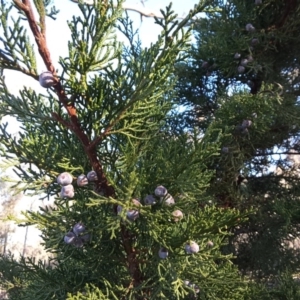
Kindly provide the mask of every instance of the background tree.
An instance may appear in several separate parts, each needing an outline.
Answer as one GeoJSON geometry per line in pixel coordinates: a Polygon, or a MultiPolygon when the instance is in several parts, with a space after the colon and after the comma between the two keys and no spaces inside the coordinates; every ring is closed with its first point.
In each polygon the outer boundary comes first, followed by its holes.
{"type": "Polygon", "coordinates": [[[6,288],[11,299],[211,299],[244,299],[246,288],[231,260],[233,255],[221,253],[228,236],[228,230],[244,220],[246,214],[236,209],[227,209],[215,206],[210,187],[215,178],[212,166],[219,154],[220,144],[226,136],[218,126],[213,125],[204,133],[196,129],[187,133],[182,130],[173,130],[173,112],[176,107],[174,88],[174,66],[185,59],[189,44],[190,30],[185,27],[196,14],[211,9],[212,1],[200,1],[184,20],[177,20],[169,5],[163,13],[164,18],[154,20],[162,29],[157,41],[148,48],[142,48],[128,17],[122,15],[122,1],[97,1],[91,6],[79,4],[80,13],[69,22],[70,36],[68,56],[60,58],[59,62],[53,62],[47,44],[46,18],[55,16],[57,10],[47,1],[14,0],[11,4],[0,0],[1,18],[1,35],[0,64],[3,69],[11,69],[38,80],[45,90],[42,94],[26,86],[16,95],[10,93],[2,76],[0,87],[0,116],[14,116],[22,125],[21,137],[15,138],[7,132],[7,124],[0,125],[1,153],[14,168],[21,181],[15,188],[36,194],[46,193],[47,197],[55,197],[55,205],[40,212],[25,211],[23,220],[15,220],[22,225],[36,225],[41,229],[44,247],[55,257],[46,264],[33,258],[2,256],[0,261],[1,285],[6,288]],[[40,74],[37,67],[38,52],[48,71],[40,74]],[[122,45],[116,40],[115,31],[123,33],[129,43],[122,45]],[[24,29],[27,21],[30,30],[24,29]]]}
{"type": "MultiPolygon", "coordinates": [[[[219,10],[207,13],[207,18],[199,19],[195,24],[195,32],[196,42],[191,51],[191,56],[186,62],[177,65],[179,101],[188,108],[181,116],[179,123],[192,127],[197,126],[204,136],[213,129],[222,131],[221,148],[221,155],[210,161],[210,169],[215,169],[215,174],[211,180],[210,189],[215,195],[215,202],[222,207],[232,207],[242,209],[255,208],[255,213],[250,215],[248,222],[235,227],[230,250],[237,254],[235,262],[243,273],[265,280],[289,270],[292,274],[299,273],[299,249],[286,247],[286,242],[293,239],[299,235],[299,190],[297,166],[287,156],[292,153],[299,156],[299,24],[299,1],[242,1],[216,1],[219,10]]],[[[298,299],[299,291],[288,293],[283,288],[278,295],[266,293],[260,295],[259,299],[298,299]]],[[[282,281],[286,287],[288,274],[282,281]]],[[[288,285],[295,287],[290,280],[288,285]]],[[[257,295],[252,298],[257,299],[257,295]]]]}

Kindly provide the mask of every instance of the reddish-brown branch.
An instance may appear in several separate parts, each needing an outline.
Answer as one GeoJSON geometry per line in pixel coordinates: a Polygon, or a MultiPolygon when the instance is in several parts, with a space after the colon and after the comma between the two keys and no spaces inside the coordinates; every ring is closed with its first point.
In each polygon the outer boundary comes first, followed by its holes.
{"type": "MultiPolygon", "coordinates": [[[[48,70],[52,72],[54,76],[57,76],[56,71],[54,66],[52,62],[51,56],[46,42],[46,36],[41,31],[36,21],[31,4],[29,0],[22,0],[23,4],[19,1],[15,1],[16,5],[23,10],[26,16],[31,30],[34,36],[36,43],[38,47],[38,50],[48,70]]],[[[71,118],[76,116],[76,108],[72,105],[68,104],[68,100],[66,95],[60,83],[61,82],[57,82],[56,86],[54,87],[60,100],[66,109],[68,113],[71,118]]],[[[77,118],[75,121],[78,124],[77,118]]]]}
{"type": "Polygon", "coordinates": [[[69,116],[70,116],[71,121],[76,127],[80,127],[80,125],[77,116],[77,112],[75,106],[72,104],[68,104],[68,99],[66,94],[62,87],[60,82],[58,82],[54,87],[56,92],[58,96],[60,101],[63,105],[67,111],[69,116]]]}
{"type": "Polygon", "coordinates": [[[129,272],[132,279],[131,283],[133,287],[136,287],[140,285],[142,280],[142,275],[139,268],[139,264],[137,259],[136,256],[136,252],[131,243],[132,238],[131,238],[129,233],[125,226],[121,224],[121,234],[123,246],[125,250],[127,256],[127,260],[129,272]]]}
{"type": "Polygon", "coordinates": [[[35,18],[31,4],[29,0],[22,0],[23,5],[21,5],[20,1],[15,1],[16,5],[21,9],[23,10],[29,23],[30,28],[33,34],[37,44],[38,48],[38,50],[46,65],[48,70],[55,74],[55,69],[51,59],[50,53],[46,44],[46,40],[44,35],[42,34],[38,25],[35,19],[35,18]]]}
{"type": "Polygon", "coordinates": [[[61,116],[54,112],[53,111],[52,116],[53,118],[60,123],[65,127],[69,129],[72,129],[72,127],[70,123],[61,118],[61,116]]]}

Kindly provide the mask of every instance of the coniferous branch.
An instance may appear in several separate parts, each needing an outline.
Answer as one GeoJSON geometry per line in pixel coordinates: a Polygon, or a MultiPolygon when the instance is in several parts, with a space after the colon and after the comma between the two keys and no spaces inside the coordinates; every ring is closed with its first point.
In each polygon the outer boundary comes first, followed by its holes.
{"type": "Polygon", "coordinates": [[[48,70],[52,72],[55,76],[56,72],[55,68],[53,65],[50,54],[49,50],[46,43],[46,38],[44,30],[40,30],[37,22],[34,15],[33,9],[29,0],[22,0],[22,2],[19,0],[13,0],[17,8],[25,14],[28,21],[28,23],[34,36],[36,43],[38,47],[38,50],[48,70]]]}
{"type": "Polygon", "coordinates": [[[74,107],[67,104],[68,100],[63,89],[61,85],[56,77],[56,71],[52,61],[48,47],[46,41],[46,36],[44,31],[40,30],[34,15],[33,9],[29,0],[22,0],[22,2],[18,0],[14,0],[15,5],[26,15],[27,20],[35,39],[38,50],[47,68],[54,76],[57,81],[56,87],[56,91],[60,101],[62,102],[66,109],[72,121],[78,126],[77,122],[76,111],[74,107]]]}
{"type": "MultiPolygon", "coordinates": [[[[103,172],[101,164],[99,161],[94,149],[93,148],[91,152],[88,148],[90,142],[88,138],[84,132],[81,128],[77,115],[76,109],[74,105],[69,103],[67,96],[60,82],[58,80],[54,87],[59,98],[59,99],[64,106],[70,116],[71,124],[67,127],[72,129],[72,130],[79,139],[83,145],[86,152],[93,168],[98,174],[98,178],[100,188],[106,192],[108,196],[113,195],[113,188],[109,185],[105,176],[103,172]]],[[[24,12],[27,18],[30,27],[35,38],[36,43],[38,47],[39,52],[48,70],[52,72],[54,76],[56,76],[56,72],[51,59],[49,50],[46,43],[46,38],[45,34],[44,29],[40,30],[34,16],[33,10],[31,4],[29,0],[23,0],[22,2],[15,0],[14,2],[19,9],[24,12]]],[[[55,112],[52,116],[59,121],[63,120],[58,117],[55,112]]],[[[66,125],[65,120],[62,125],[66,125]]]]}
{"type": "MultiPolygon", "coordinates": [[[[18,0],[14,0],[15,5],[26,15],[28,23],[34,36],[36,43],[38,47],[38,50],[47,68],[54,76],[55,79],[56,71],[52,61],[48,47],[46,41],[46,37],[44,29],[40,30],[36,21],[33,10],[31,4],[29,0],[22,0],[22,2],[18,0]]],[[[66,95],[61,85],[56,78],[57,82],[55,88],[60,101],[62,102],[68,113],[71,119],[72,123],[74,123],[74,127],[79,127],[75,107],[68,105],[68,100],[66,95]]]]}
{"type": "Polygon", "coordinates": [[[29,38],[26,33],[26,31],[21,24],[22,20],[19,16],[16,21],[14,18],[9,19],[9,15],[13,7],[11,4],[7,9],[6,2],[5,4],[2,0],[0,4],[1,14],[0,20],[1,24],[1,34],[0,41],[1,45],[0,54],[0,65],[1,67],[20,71],[36,79],[36,62],[35,55],[33,50],[33,46],[29,42],[29,38]],[[12,22],[12,26],[9,26],[9,22],[12,22]]]}
{"type": "Polygon", "coordinates": [[[4,68],[19,71],[35,79],[36,80],[38,80],[38,76],[34,73],[24,68],[19,64],[15,61],[11,60],[4,52],[4,51],[0,49],[0,63],[3,69],[4,68]]]}
{"type": "MultiPolygon", "coordinates": [[[[184,44],[181,44],[180,40],[186,40],[190,31],[185,33],[181,32],[181,36],[179,38],[179,30],[185,21],[184,20],[180,26],[175,22],[173,25],[172,22],[175,17],[171,9],[171,4],[163,14],[165,19],[157,23],[164,28],[158,41],[147,54],[146,50],[144,56],[154,56],[155,63],[154,65],[152,60],[149,60],[150,64],[146,65],[143,71],[145,73],[144,77],[134,91],[127,105],[123,107],[116,117],[112,119],[103,132],[99,136],[94,139],[90,145],[90,147],[94,147],[100,143],[104,138],[110,134],[119,132],[117,131],[111,131],[118,122],[125,117],[128,110],[132,108],[134,104],[144,98],[145,99],[150,96],[153,91],[154,83],[157,77],[159,77],[161,81],[168,74],[167,69],[159,71],[160,65],[168,65],[164,62],[167,60],[172,60],[172,58],[177,56],[181,49],[179,48],[184,44]],[[169,35],[176,26],[176,30],[172,34],[171,41],[169,41],[170,36],[169,35]],[[173,43],[173,48],[168,46],[173,43]]],[[[192,15],[204,8],[199,5],[190,14],[192,15]]],[[[123,126],[122,131],[127,130],[123,126]]]]}

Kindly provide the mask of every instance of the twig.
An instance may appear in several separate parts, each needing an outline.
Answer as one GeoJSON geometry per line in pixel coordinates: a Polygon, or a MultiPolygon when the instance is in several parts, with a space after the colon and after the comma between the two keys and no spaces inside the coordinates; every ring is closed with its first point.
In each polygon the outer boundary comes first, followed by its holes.
{"type": "MultiPolygon", "coordinates": [[[[130,5],[125,3],[122,4],[122,9],[128,11],[133,11],[139,13],[142,17],[153,18],[164,19],[164,16],[159,12],[148,9],[144,7],[139,7],[134,5],[130,5]]],[[[85,0],[84,3],[88,5],[92,5],[94,4],[93,0],[85,0]]],[[[174,20],[182,20],[185,18],[181,17],[178,17],[174,20]]],[[[77,0],[71,0],[72,2],[76,3],[80,2],[77,0]]],[[[191,18],[190,22],[196,20],[196,18],[191,18]]],[[[112,7],[117,7],[117,5],[115,5],[112,7]]]]}
{"type": "Polygon", "coordinates": [[[288,152],[274,152],[258,153],[257,153],[252,156],[265,156],[280,155],[300,155],[300,153],[296,152],[292,152],[286,151],[288,152]]]}
{"type": "Polygon", "coordinates": [[[0,52],[0,62],[1,62],[5,63],[0,66],[3,68],[8,67],[13,70],[19,71],[35,79],[36,80],[38,80],[38,76],[30,71],[24,68],[15,61],[12,60],[5,55],[1,49],[0,52]],[[6,63],[8,64],[5,64],[6,63]]]}
{"type": "MultiPolygon", "coordinates": [[[[146,17],[156,17],[162,19],[163,19],[163,16],[157,12],[152,11],[144,7],[140,7],[129,5],[125,4],[122,4],[122,8],[125,10],[128,10],[137,12],[143,16],[146,17]]],[[[95,1],[91,0],[85,0],[84,3],[88,5],[93,5],[95,1]]],[[[72,2],[76,3],[80,2],[77,0],[71,0],[72,2]]],[[[117,7],[115,4],[113,7],[117,7]]]]}
{"type": "MultiPolygon", "coordinates": [[[[133,11],[138,13],[142,16],[150,18],[154,18],[155,17],[159,19],[163,19],[164,18],[162,14],[158,12],[153,11],[144,7],[140,7],[129,5],[128,5],[124,3],[122,6],[123,9],[126,10],[133,11]]],[[[179,18],[177,19],[181,19],[183,18],[179,18]]]]}

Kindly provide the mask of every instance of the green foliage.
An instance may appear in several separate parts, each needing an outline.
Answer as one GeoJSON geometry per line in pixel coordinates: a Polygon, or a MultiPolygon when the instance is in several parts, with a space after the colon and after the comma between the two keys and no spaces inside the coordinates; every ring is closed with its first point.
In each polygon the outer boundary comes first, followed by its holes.
{"type": "Polygon", "coordinates": [[[57,75],[44,41],[46,16],[54,17],[55,8],[48,12],[49,1],[34,1],[39,21],[35,21],[23,2],[15,1],[11,7],[1,2],[3,36],[0,51],[2,68],[16,70],[37,79],[36,52],[29,52],[29,39],[21,24],[28,20],[41,56],[48,70],[53,73],[55,84],[42,93],[26,87],[16,96],[9,91],[3,77],[0,83],[0,117],[13,116],[22,126],[18,138],[7,132],[7,124],[0,124],[1,153],[9,167],[13,165],[18,178],[15,189],[54,198],[54,205],[43,207],[39,212],[25,211],[22,220],[9,216],[21,226],[36,225],[41,231],[43,245],[51,257],[48,263],[24,257],[17,259],[9,255],[1,257],[1,284],[8,292],[11,299],[189,299],[242,299],[247,288],[232,262],[233,256],[221,251],[228,242],[231,228],[246,220],[248,212],[214,206],[214,196],[208,190],[215,175],[210,163],[220,157],[220,147],[225,136],[220,126],[208,128],[206,137],[198,129],[188,132],[181,130],[173,131],[172,126],[176,106],[174,86],[176,82],[175,66],[187,57],[191,29],[185,27],[198,12],[212,9],[210,1],[200,1],[184,20],[178,21],[170,5],[162,12],[163,18],[154,20],[161,30],[156,42],[143,49],[128,16],[122,16],[122,0],[116,3],[95,1],[94,5],[79,4],[80,13],[69,21],[70,35],[68,56],[58,60],[62,70],[57,75]],[[68,171],[74,179],[92,169],[96,171],[98,180],[83,187],[76,185],[73,200],[59,197],[60,187],[56,182],[57,174],[68,171]],[[155,196],[155,205],[145,205],[144,198],[153,194],[157,185],[164,185],[175,200],[175,205],[167,205],[162,198],[155,196]],[[83,245],[79,246],[68,242],[65,235],[79,222],[85,225],[83,245]],[[199,253],[186,254],[185,246],[194,240],[199,246],[199,253]],[[124,46],[117,41],[116,31],[123,33],[128,40],[124,46]],[[162,246],[168,251],[168,259],[161,259],[157,253],[162,246]],[[177,208],[183,212],[183,219],[177,222],[172,214],[177,208]],[[22,16],[10,24],[4,22],[17,12],[22,16]],[[133,221],[126,216],[131,209],[140,217],[133,221]],[[134,205],[131,199],[139,199],[142,205],[134,205]]]}
{"type": "MultiPolygon", "coordinates": [[[[248,221],[232,229],[233,235],[230,239],[230,248],[224,247],[224,253],[235,253],[237,257],[234,261],[245,276],[251,276],[254,280],[267,279],[271,276],[276,276],[288,268],[290,273],[299,273],[299,267],[297,238],[299,234],[299,166],[297,157],[299,153],[299,80],[298,72],[299,58],[299,4],[296,0],[283,2],[270,0],[264,0],[261,5],[255,5],[255,1],[216,1],[220,9],[216,11],[207,12],[207,18],[203,18],[194,23],[196,42],[192,49],[190,58],[175,67],[179,78],[177,85],[179,102],[187,107],[177,124],[183,123],[192,128],[196,125],[205,137],[209,137],[208,130],[220,133],[220,155],[209,161],[208,168],[215,171],[207,193],[214,196],[214,202],[221,206],[238,208],[242,210],[253,208],[248,221]],[[245,72],[239,73],[237,69],[243,62],[246,58],[245,72]],[[245,129],[243,122],[247,120],[253,122],[245,129]],[[250,23],[256,30],[250,31],[245,27],[250,23]],[[235,59],[235,53],[241,56],[235,59]]],[[[297,293],[292,291],[296,283],[291,284],[291,290],[283,288],[276,293],[261,290],[251,295],[248,299],[297,299],[297,293]]]]}
{"type": "Polygon", "coordinates": [[[25,87],[16,95],[8,90],[4,76],[0,81],[0,117],[15,117],[22,129],[17,137],[9,133],[6,124],[0,123],[1,155],[4,159],[3,166],[13,167],[18,178],[13,189],[54,199],[53,205],[44,206],[39,212],[25,211],[21,220],[8,215],[21,226],[35,225],[40,229],[44,247],[50,254],[49,262],[38,261],[30,257],[16,258],[9,254],[0,257],[0,285],[8,291],[11,299],[68,299],[72,300],[115,299],[299,299],[299,285],[292,275],[300,271],[299,250],[290,246],[299,231],[299,208],[298,165],[285,155],[299,152],[298,47],[299,11],[297,2],[265,0],[262,5],[255,5],[254,1],[199,1],[186,18],[178,20],[170,4],[154,22],[162,30],[156,41],[146,48],[142,47],[129,16],[124,14],[121,1],[95,1],[93,5],[78,4],[79,13],[68,22],[70,33],[67,57],[59,57],[60,72],[47,53],[45,18],[55,18],[57,11],[48,1],[34,0],[35,12],[31,11],[27,1],[14,1],[12,6],[1,0],[0,68],[17,71],[38,80],[36,47],[55,83],[42,92],[25,87]],[[62,197],[56,178],[61,172],[69,172],[74,180],[93,169],[98,178],[82,187],[74,184],[75,195],[71,199],[62,197]],[[67,240],[67,232],[72,236],[76,224],[84,224],[84,232],[76,235],[77,243],[67,240]],[[199,253],[187,254],[186,247],[192,240],[199,245],[199,253]],[[167,188],[167,195],[160,197],[153,192],[159,184],[167,188]],[[182,220],[175,220],[173,213],[177,209],[183,213],[182,220]],[[158,257],[161,247],[168,252],[166,259],[158,257]],[[242,59],[248,59],[243,73],[236,69],[243,63],[242,59]],[[123,34],[127,41],[122,45],[117,38],[117,33],[123,34]],[[191,47],[190,40],[192,31],[191,24],[197,41],[191,47]],[[154,205],[147,205],[144,198],[153,196],[154,205]],[[167,205],[167,197],[173,197],[175,204],[167,205]],[[207,17],[195,18],[198,12],[205,12],[207,17]],[[246,24],[252,24],[256,30],[247,29],[246,24]],[[32,48],[31,32],[36,42],[32,48]],[[24,30],[29,23],[30,32],[24,30]],[[183,113],[180,104],[187,108],[183,113]],[[237,52],[241,58],[233,58],[237,52]]]}
{"type": "Polygon", "coordinates": [[[34,48],[30,41],[27,31],[22,25],[22,17],[20,16],[15,20],[11,15],[14,9],[14,5],[6,5],[6,1],[1,0],[0,5],[1,16],[0,20],[1,24],[0,28],[1,32],[0,45],[1,45],[0,56],[0,67],[20,71],[33,77],[37,74],[36,66],[36,62],[35,55],[33,50],[34,48]]]}
{"type": "Polygon", "coordinates": [[[299,285],[298,279],[292,277],[290,270],[286,269],[283,273],[278,276],[279,277],[272,278],[267,282],[259,284],[251,284],[246,299],[250,299],[277,300],[277,299],[294,300],[298,299],[300,294],[299,285]]]}

